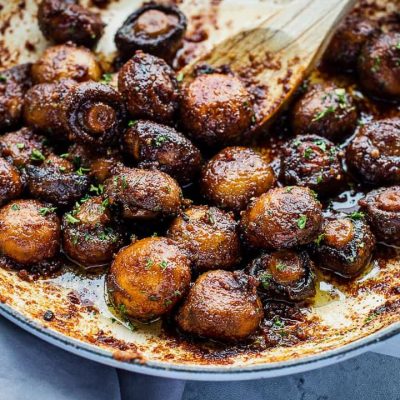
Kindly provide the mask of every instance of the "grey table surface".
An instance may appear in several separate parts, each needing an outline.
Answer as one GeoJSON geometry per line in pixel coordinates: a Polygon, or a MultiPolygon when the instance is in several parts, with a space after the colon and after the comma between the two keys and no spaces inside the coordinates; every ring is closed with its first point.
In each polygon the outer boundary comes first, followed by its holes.
{"type": "Polygon", "coordinates": [[[300,374],[279,378],[239,382],[202,382],[169,380],[130,373],[101,365],[66,352],[40,340],[0,317],[0,400],[174,400],[244,400],[301,400],[334,400],[339,399],[366,400],[373,399],[396,400],[400,399],[400,359],[369,353],[335,365],[300,374]]]}

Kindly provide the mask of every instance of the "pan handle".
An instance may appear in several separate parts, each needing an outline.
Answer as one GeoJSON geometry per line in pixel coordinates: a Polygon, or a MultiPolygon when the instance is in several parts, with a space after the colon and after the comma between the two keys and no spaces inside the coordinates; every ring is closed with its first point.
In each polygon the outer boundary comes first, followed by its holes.
{"type": "Polygon", "coordinates": [[[400,334],[395,336],[376,345],[371,351],[380,354],[387,355],[395,357],[400,358],[400,334]]]}

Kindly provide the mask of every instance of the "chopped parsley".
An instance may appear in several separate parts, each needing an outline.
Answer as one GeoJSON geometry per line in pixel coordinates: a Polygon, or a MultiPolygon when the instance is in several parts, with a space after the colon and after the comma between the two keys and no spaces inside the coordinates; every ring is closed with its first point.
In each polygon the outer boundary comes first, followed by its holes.
{"type": "Polygon", "coordinates": [[[181,71],[176,77],[176,80],[179,82],[183,81],[184,77],[184,75],[181,71]]]}
{"type": "Polygon", "coordinates": [[[39,209],[39,213],[41,216],[45,216],[50,213],[54,212],[57,208],[58,207],[43,207],[39,209]]]}
{"type": "Polygon", "coordinates": [[[25,144],[23,143],[17,143],[16,146],[18,149],[23,149],[25,146],[25,144]]]}
{"type": "Polygon", "coordinates": [[[168,262],[164,260],[160,263],[160,267],[164,270],[168,267],[168,262]]]}
{"type": "Polygon", "coordinates": [[[166,305],[164,306],[168,306],[167,307],[171,305],[172,303],[173,302],[169,299],[167,299],[168,300],[165,300],[164,304],[166,305]]]}
{"type": "Polygon", "coordinates": [[[381,64],[381,58],[379,56],[374,58],[374,63],[371,69],[372,73],[373,71],[374,73],[379,71],[381,64]]]}
{"type": "Polygon", "coordinates": [[[353,220],[360,220],[364,218],[365,216],[365,214],[363,212],[357,211],[355,212],[354,212],[348,215],[349,218],[353,220]]]}
{"type": "Polygon", "coordinates": [[[317,238],[314,240],[315,241],[313,242],[319,246],[324,239],[326,235],[325,233],[320,233],[322,234],[319,234],[317,238]]]}
{"type": "Polygon", "coordinates": [[[275,317],[273,321],[273,326],[274,328],[278,328],[280,329],[284,327],[285,326],[283,321],[278,317],[275,317]]]}
{"type": "Polygon", "coordinates": [[[80,220],[76,218],[71,214],[70,213],[66,213],[65,216],[65,220],[66,218],[67,223],[73,224],[81,222],[80,221],[80,220]]]}
{"type": "Polygon", "coordinates": [[[211,210],[209,210],[208,213],[208,218],[209,222],[213,225],[215,224],[215,219],[213,214],[211,210]]]}
{"type": "Polygon", "coordinates": [[[159,147],[164,143],[167,141],[168,141],[168,137],[165,135],[162,134],[160,135],[155,139],[154,140],[153,142],[154,146],[159,147]]]}
{"type": "Polygon", "coordinates": [[[20,206],[17,204],[13,204],[11,207],[12,210],[14,211],[18,211],[20,210],[20,206]]]}
{"type": "Polygon", "coordinates": [[[60,155],[61,158],[66,159],[68,158],[70,154],[68,153],[64,153],[60,155]]]}
{"type": "Polygon", "coordinates": [[[146,261],[145,269],[147,270],[152,269],[150,268],[154,265],[154,261],[151,259],[149,257],[146,261]]]}
{"type": "Polygon", "coordinates": [[[326,142],[320,139],[316,140],[313,142],[324,152],[325,152],[327,148],[326,146],[326,142]]]}
{"type": "Polygon", "coordinates": [[[310,159],[312,154],[314,153],[312,148],[308,147],[305,150],[303,155],[305,159],[308,159],[306,160],[310,159]]]}
{"type": "Polygon", "coordinates": [[[130,120],[128,123],[128,127],[132,127],[136,124],[137,124],[138,121],[136,120],[130,120]]]}
{"type": "Polygon", "coordinates": [[[276,265],[276,269],[281,272],[286,270],[288,266],[285,264],[280,262],[276,265]]]}
{"type": "Polygon", "coordinates": [[[76,170],[76,174],[80,175],[78,176],[82,176],[84,175],[88,172],[90,172],[90,168],[81,167],[76,170]]]}
{"type": "Polygon", "coordinates": [[[322,175],[318,175],[316,179],[317,184],[321,183],[323,180],[323,176],[322,175]]]}
{"type": "Polygon", "coordinates": [[[0,82],[4,83],[7,82],[7,79],[5,75],[1,74],[0,75],[0,82]]]}
{"type": "Polygon", "coordinates": [[[175,290],[174,293],[174,295],[178,297],[182,295],[181,291],[177,290],[175,290]]]}
{"type": "Polygon", "coordinates": [[[109,84],[112,80],[113,79],[113,75],[110,73],[105,73],[105,75],[104,73],[100,82],[101,83],[105,84],[109,84]]]}
{"type": "Polygon", "coordinates": [[[263,288],[266,289],[269,287],[272,276],[270,273],[263,273],[259,275],[259,279],[263,288]]]}
{"type": "Polygon", "coordinates": [[[91,184],[89,191],[96,194],[97,195],[103,194],[104,192],[104,185],[100,184],[97,186],[91,184]]]}
{"type": "Polygon", "coordinates": [[[335,112],[335,108],[332,106],[330,106],[317,113],[313,119],[312,122],[315,122],[320,120],[326,117],[328,114],[333,113],[335,112]]]}
{"type": "Polygon", "coordinates": [[[307,216],[303,214],[297,219],[296,223],[297,221],[297,227],[298,225],[299,229],[304,229],[306,225],[307,221],[307,216]]]}
{"type": "Polygon", "coordinates": [[[46,159],[42,152],[41,151],[37,149],[33,149],[30,157],[32,161],[44,161],[46,159]]]}

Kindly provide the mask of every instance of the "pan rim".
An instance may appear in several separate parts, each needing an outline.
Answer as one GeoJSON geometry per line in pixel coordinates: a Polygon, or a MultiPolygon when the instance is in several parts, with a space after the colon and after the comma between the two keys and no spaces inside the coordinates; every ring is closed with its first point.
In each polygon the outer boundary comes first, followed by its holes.
{"type": "Polygon", "coordinates": [[[400,322],[395,323],[369,335],[334,349],[321,352],[321,353],[303,357],[298,359],[268,363],[253,366],[237,367],[215,366],[206,367],[170,364],[166,362],[152,361],[146,361],[144,364],[119,360],[115,359],[110,352],[62,334],[46,327],[30,319],[6,304],[0,302],[0,315],[35,336],[57,347],[74,354],[105,365],[125,370],[159,377],[190,380],[235,381],[277,377],[311,370],[351,358],[367,351],[367,348],[374,346],[385,340],[393,337],[400,332],[400,322]]]}

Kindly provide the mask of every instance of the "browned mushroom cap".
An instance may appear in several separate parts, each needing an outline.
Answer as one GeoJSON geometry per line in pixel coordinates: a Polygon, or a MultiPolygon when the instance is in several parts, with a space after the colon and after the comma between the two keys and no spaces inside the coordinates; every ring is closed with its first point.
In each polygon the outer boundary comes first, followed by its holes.
{"type": "Polygon", "coordinates": [[[243,340],[256,331],[263,316],[262,304],[257,294],[253,279],[227,271],[218,270],[205,272],[196,281],[179,311],[176,318],[179,328],[184,332],[208,338],[227,341],[243,340]]]}
{"type": "Polygon", "coordinates": [[[312,255],[318,267],[330,270],[343,277],[350,278],[358,275],[368,264],[371,258],[375,243],[375,238],[366,222],[362,219],[341,218],[325,219],[323,230],[320,237],[311,247],[312,255]]]}
{"type": "Polygon", "coordinates": [[[86,266],[104,265],[112,261],[113,256],[124,243],[124,237],[120,225],[115,221],[113,221],[108,205],[108,200],[105,200],[101,197],[97,196],[89,199],[81,204],[75,209],[73,213],[66,213],[63,218],[63,249],[67,255],[81,265],[86,266]]]}
{"type": "Polygon", "coordinates": [[[369,122],[361,127],[352,141],[346,150],[346,158],[350,168],[363,182],[375,184],[395,184],[400,182],[400,118],[393,118],[369,122]]]}
{"type": "Polygon", "coordinates": [[[155,170],[154,171],[137,169],[124,168],[117,174],[105,181],[105,194],[109,197],[110,203],[121,207],[123,217],[130,219],[153,219],[161,217],[176,215],[180,209],[182,202],[182,192],[176,181],[168,175],[162,172],[155,170]]]}
{"type": "Polygon", "coordinates": [[[31,64],[22,64],[17,66],[0,72],[0,129],[5,130],[17,126],[20,121],[22,113],[22,105],[25,92],[29,89],[32,84],[30,76],[31,64]]]}
{"type": "Polygon", "coordinates": [[[400,32],[392,32],[390,33],[384,33],[375,38],[371,38],[364,46],[361,53],[358,66],[359,80],[361,85],[366,91],[374,96],[381,98],[396,99],[400,98],[400,32]]]}
{"type": "Polygon", "coordinates": [[[134,55],[120,70],[118,76],[118,88],[122,95],[126,103],[129,113],[136,118],[146,118],[164,123],[171,123],[178,108],[178,90],[174,72],[170,66],[163,60],[157,57],[138,51],[134,55]]]}
{"type": "Polygon", "coordinates": [[[244,132],[251,125],[253,114],[250,94],[239,79],[231,75],[226,75],[217,73],[199,75],[194,80],[189,83],[184,85],[182,94],[181,107],[181,115],[182,123],[186,130],[186,132],[194,141],[204,145],[227,145],[237,143],[242,137],[244,132]]]}
{"type": "Polygon", "coordinates": [[[125,151],[131,155],[138,163],[138,167],[148,169],[158,169],[169,174],[183,184],[189,183],[193,181],[200,169],[202,158],[199,150],[185,137],[181,133],[170,127],[149,121],[137,121],[134,125],[127,130],[124,135],[125,151]]]}
{"type": "Polygon", "coordinates": [[[122,249],[117,255],[107,277],[107,283],[109,294],[115,308],[127,317],[143,320],[152,320],[170,311],[174,306],[186,293],[189,287],[191,275],[189,259],[185,255],[171,240],[160,237],[142,239],[122,249]]]}
{"type": "Polygon", "coordinates": [[[136,50],[142,50],[146,52],[170,61],[177,50],[180,47],[183,36],[186,30],[187,22],[186,18],[182,12],[176,7],[172,5],[167,5],[150,3],[143,6],[129,16],[116,33],[115,40],[116,45],[123,58],[127,59],[132,56],[136,50]]]}
{"type": "Polygon", "coordinates": [[[47,48],[37,62],[32,65],[32,77],[35,83],[49,83],[58,81],[64,79],[72,79],[79,82],[91,80],[97,81],[101,78],[102,72],[101,68],[92,52],[84,47],[78,47],[73,44],[65,44],[47,48]]]}
{"type": "Polygon", "coordinates": [[[70,41],[89,47],[94,46],[98,41],[103,33],[105,25],[101,19],[100,15],[85,8],[79,5],[76,0],[42,0],[39,6],[38,13],[38,18],[39,26],[44,36],[49,40],[59,43],[64,43],[70,41]]]}
{"type": "Polygon", "coordinates": [[[366,212],[366,216],[371,228],[378,239],[390,244],[400,245],[400,186],[393,186],[388,188],[382,188],[372,191],[363,199],[359,201],[360,207],[366,212]]]}
{"type": "Polygon", "coordinates": [[[226,148],[213,157],[204,167],[201,179],[201,190],[205,197],[211,202],[217,206],[231,210],[238,211],[243,210],[248,204],[251,198],[258,196],[270,189],[275,184],[275,176],[273,171],[263,156],[250,148],[237,146],[226,148]]]}
{"type": "Polygon", "coordinates": [[[0,157],[0,206],[4,205],[7,202],[21,195],[22,191],[23,191],[24,183],[18,170],[18,169],[4,159],[0,157]]]}
{"type": "Polygon", "coordinates": [[[352,134],[356,128],[358,115],[352,98],[344,88],[339,88],[330,84],[328,85],[318,85],[311,88],[303,97],[298,100],[293,109],[292,116],[292,122],[294,133],[300,135],[309,133],[325,137],[333,141],[339,141],[345,136],[352,134]]]}
{"type": "Polygon", "coordinates": [[[231,269],[239,263],[240,259],[240,245],[239,236],[237,230],[237,224],[230,214],[215,207],[201,206],[194,206],[187,209],[178,217],[172,222],[168,232],[168,236],[173,239],[186,251],[196,267],[200,270],[219,269],[231,269]]]}
{"type": "Polygon", "coordinates": [[[292,186],[288,187],[272,189],[254,200],[242,215],[241,224],[244,238],[248,245],[258,248],[273,248],[277,249],[290,248],[309,243],[315,239],[320,231],[322,220],[321,205],[315,197],[314,193],[309,188],[292,186]]]}
{"type": "Polygon", "coordinates": [[[40,262],[51,258],[55,256],[59,250],[60,238],[60,223],[57,216],[52,209],[48,208],[45,204],[35,200],[18,200],[12,202],[0,209],[0,250],[3,255],[20,264],[31,264],[40,262]]]}

